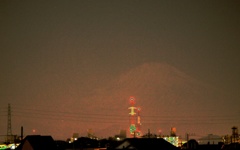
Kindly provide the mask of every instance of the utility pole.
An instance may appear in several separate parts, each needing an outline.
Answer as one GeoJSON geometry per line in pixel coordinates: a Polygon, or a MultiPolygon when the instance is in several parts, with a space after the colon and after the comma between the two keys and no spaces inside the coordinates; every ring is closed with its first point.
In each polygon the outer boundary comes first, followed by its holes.
{"type": "Polygon", "coordinates": [[[188,141],[190,140],[190,136],[195,136],[195,133],[186,133],[186,137],[187,145],[187,150],[189,148],[189,144],[188,141]]]}
{"type": "Polygon", "coordinates": [[[7,123],[7,138],[6,142],[9,143],[12,141],[12,136],[11,121],[11,106],[12,105],[8,104],[8,116],[7,120],[8,118],[7,123]]]}
{"type": "Polygon", "coordinates": [[[148,138],[150,138],[150,129],[148,129],[148,138]]]}
{"type": "Polygon", "coordinates": [[[187,145],[187,150],[189,147],[189,142],[188,144],[189,139],[189,135],[190,134],[186,133],[186,137],[187,145]]]}

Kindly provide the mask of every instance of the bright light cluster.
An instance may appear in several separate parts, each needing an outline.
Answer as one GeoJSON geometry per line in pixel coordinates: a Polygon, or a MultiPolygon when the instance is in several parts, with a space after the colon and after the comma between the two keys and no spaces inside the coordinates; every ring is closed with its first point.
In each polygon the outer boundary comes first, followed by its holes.
{"type": "Polygon", "coordinates": [[[16,149],[19,144],[20,143],[13,144],[15,143],[12,143],[7,145],[5,144],[1,144],[0,146],[0,150],[11,149],[16,149]]]}
{"type": "Polygon", "coordinates": [[[177,147],[178,147],[179,137],[175,136],[171,136],[169,137],[163,137],[163,139],[167,141],[173,145],[177,147]]]}

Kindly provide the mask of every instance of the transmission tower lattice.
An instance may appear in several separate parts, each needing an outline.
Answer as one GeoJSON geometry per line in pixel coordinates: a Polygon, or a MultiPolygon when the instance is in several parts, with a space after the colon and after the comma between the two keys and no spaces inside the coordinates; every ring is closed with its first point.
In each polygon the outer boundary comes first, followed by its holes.
{"type": "Polygon", "coordinates": [[[8,116],[7,129],[7,141],[9,141],[12,135],[11,121],[11,107],[9,103],[8,106],[8,116]]]}

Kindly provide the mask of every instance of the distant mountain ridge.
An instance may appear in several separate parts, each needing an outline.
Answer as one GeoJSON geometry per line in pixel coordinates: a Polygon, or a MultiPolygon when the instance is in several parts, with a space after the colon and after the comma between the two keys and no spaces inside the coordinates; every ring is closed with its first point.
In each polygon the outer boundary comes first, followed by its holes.
{"type": "MultiPolygon", "coordinates": [[[[91,101],[97,103],[98,108],[101,109],[101,113],[111,110],[113,115],[124,115],[128,116],[128,110],[129,104],[127,99],[131,96],[135,96],[136,100],[136,106],[140,106],[142,109],[143,126],[146,131],[146,127],[150,127],[152,125],[144,124],[144,120],[146,123],[155,121],[143,116],[156,116],[163,117],[163,119],[157,118],[158,122],[175,125],[180,120],[175,116],[186,117],[189,121],[193,120],[193,115],[205,115],[209,114],[209,110],[213,115],[219,112],[212,109],[220,104],[213,104],[211,100],[213,98],[218,98],[214,94],[210,86],[199,81],[171,66],[167,64],[155,63],[146,63],[136,67],[123,73],[112,82],[110,83],[106,83],[106,88],[95,90],[96,94],[91,101]],[[166,118],[166,116],[172,117],[172,119],[166,118]]],[[[155,124],[152,126],[163,126],[160,124],[155,124]]],[[[126,125],[119,124],[119,128],[126,125]]],[[[116,124],[113,129],[116,131],[116,124]]],[[[95,107],[90,109],[96,109],[95,107]]],[[[111,132],[111,129],[107,130],[111,132]]]]}
{"type": "MultiPolygon", "coordinates": [[[[219,116],[226,114],[223,110],[227,107],[227,103],[222,96],[209,85],[197,80],[174,67],[168,64],[162,63],[144,63],[122,73],[118,76],[105,81],[107,82],[102,86],[86,90],[87,94],[82,97],[78,94],[74,95],[69,95],[72,101],[66,101],[62,109],[67,112],[76,114],[79,118],[74,119],[73,122],[64,124],[62,125],[66,126],[70,125],[69,129],[63,131],[67,134],[74,132],[79,132],[81,136],[87,136],[87,129],[92,129],[96,136],[101,137],[105,137],[112,136],[119,133],[119,130],[123,129],[128,130],[129,124],[129,97],[133,95],[136,99],[136,106],[141,107],[141,112],[142,132],[146,134],[149,128],[153,133],[157,133],[160,128],[163,134],[169,134],[171,127],[177,127],[177,134],[185,135],[186,132],[197,132],[202,134],[207,133],[221,132],[223,127],[227,128],[227,124],[222,124],[219,116]],[[214,103],[213,99],[217,99],[219,103],[214,103]]],[[[62,131],[60,127],[55,129],[56,130],[62,131]]]]}
{"type": "Polygon", "coordinates": [[[123,101],[127,101],[129,96],[136,96],[137,103],[144,105],[146,104],[146,100],[149,102],[156,102],[159,100],[165,101],[169,105],[169,101],[173,101],[177,102],[178,100],[182,102],[187,101],[188,104],[192,103],[197,97],[201,96],[202,93],[206,91],[208,87],[196,80],[182,72],[171,66],[166,64],[152,63],[146,63],[126,72],[121,75],[111,83],[105,85],[108,85],[104,88],[96,91],[96,95],[103,96],[105,100],[111,99],[115,99],[119,103],[118,106],[121,106],[123,101]]]}

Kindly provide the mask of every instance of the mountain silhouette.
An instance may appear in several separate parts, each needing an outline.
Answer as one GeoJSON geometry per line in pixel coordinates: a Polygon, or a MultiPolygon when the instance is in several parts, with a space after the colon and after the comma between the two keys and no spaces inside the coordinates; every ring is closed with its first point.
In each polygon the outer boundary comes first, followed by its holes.
{"type": "MultiPolygon", "coordinates": [[[[40,129],[49,133],[54,132],[56,138],[65,135],[71,135],[71,133],[80,133],[80,136],[87,136],[87,129],[91,129],[96,137],[108,137],[119,133],[119,130],[128,130],[130,123],[129,119],[130,105],[129,100],[130,96],[134,96],[136,100],[135,107],[141,107],[140,113],[142,126],[141,127],[142,133],[146,134],[149,128],[153,134],[157,134],[160,130],[163,135],[169,135],[171,127],[177,127],[177,135],[184,135],[188,132],[194,132],[202,135],[211,134],[222,134],[225,128],[227,132],[233,124],[227,122],[230,118],[231,112],[223,111],[230,105],[225,96],[214,87],[196,79],[171,65],[164,63],[146,63],[137,66],[108,79],[104,79],[105,83],[101,85],[94,83],[98,79],[97,74],[94,81],[90,79],[85,81],[86,89],[78,94],[78,90],[73,87],[71,92],[64,95],[58,102],[64,101],[63,105],[56,105],[57,109],[64,113],[61,117],[60,122],[57,127],[54,122],[48,124],[50,129],[47,132],[46,128],[40,129]]],[[[79,86],[76,83],[75,87],[79,86]]]]}
{"type": "MultiPolygon", "coordinates": [[[[129,111],[127,107],[130,107],[129,100],[129,96],[134,96],[136,100],[136,107],[141,107],[142,111],[141,110],[142,126],[147,133],[148,128],[154,128],[154,131],[157,131],[158,126],[167,128],[170,130],[165,132],[170,132],[171,126],[178,126],[182,128],[187,125],[197,124],[205,122],[208,123],[208,116],[219,114],[222,102],[215,88],[205,83],[199,81],[170,65],[162,63],[146,63],[129,70],[123,73],[110,82],[103,88],[96,89],[94,92],[94,96],[88,101],[89,109],[94,110],[101,110],[99,113],[111,114],[117,125],[110,125],[115,132],[116,133],[117,126],[126,128],[129,124],[125,122],[122,123],[118,121],[119,116],[127,120],[129,111]],[[218,104],[214,103],[213,99],[219,99],[218,104]],[[98,105],[91,106],[91,101],[98,105]]],[[[108,127],[107,131],[111,131],[110,127],[108,127]]]]}

